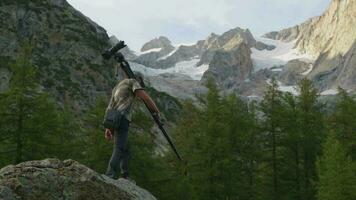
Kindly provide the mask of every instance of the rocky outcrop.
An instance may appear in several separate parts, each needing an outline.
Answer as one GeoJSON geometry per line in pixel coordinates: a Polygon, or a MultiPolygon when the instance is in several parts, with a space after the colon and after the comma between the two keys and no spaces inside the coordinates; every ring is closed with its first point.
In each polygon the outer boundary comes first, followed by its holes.
{"type": "Polygon", "coordinates": [[[295,85],[307,75],[308,71],[312,69],[312,64],[307,62],[296,59],[288,62],[283,68],[282,72],[279,74],[278,79],[281,82],[285,85],[295,85]]]}
{"type": "Polygon", "coordinates": [[[1,63],[0,68],[8,68],[9,63],[13,62],[20,56],[19,52],[26,42],[32,47],[31,61],[39,70],[39,75],[43,88],[54,96],[59,103],[66,102],[68,106],[78,110],[84,109],[95,102],[97,97],[104,95],[115,81],[114,63],[105,61],[101,58],[101,54],[104,49],[110,46],[108,43],[108,37],[105,30],[75,9],[64,0],[23,1],[18,0],[4,1],[0,2],[0,60],[8,60],[7,64],[1,63]]]}
{"type": "Polygon", "coordinates": [[[194,81],[189,77],[184,75],[178,74],[170,74],[166,73],[164,74],[157,75],[155,76],[147,77],[150,86],[153,87],[159,91],[164,92],[176,98],[181,99],[194,99],[196,94],[202,93],[201,92],[202,88],[198,81],[194,81]]]}
{"type": "Polygon", "coordinates": [[[212,60],[214,56],[217,51],[230,51],[236,49],[241,43],[245,43],[249,48],[255,46],[256,42],[256,41],[249,30],[247,29],[242,29],[238,27],[234,29],[232,29],[224,33],[220,36],[215,37],[210,37],[204,45],[206,46],[206,50],[202,53],[200,63],[199,61],[198,66],[204,64],[209,64],[212,60]]]}
{"type": "Polygon", "coordinates": [[[248,78],[253,69],[251,57],[251,51],[247,43],[241,42],[238,46],[230,50],[219,50],[215,52],[211,61],[209,65],[209,69],[203,74],[202,82],[205,82],[207,79],[212,78],[216,81],[218,85],[225,89],[230,89],[234,87],[248,78]]]}
{"type": "Polygon", "coordinates": [[[161,36],[160,37],[153,39],[142,46],[140,55],[135,59],[133,61],[140,64],[153,68],[159,68],[157,65],[157,60],[162,57],[166,56],[174,50],[174,48],[171,44],[171,42],[167,37],[161,36]]]}
{"type": "Polygon", "coordinates": [[[125,179],[114,180],[104,175],[99,174],[91,169],[75,161],[71,160],[61,161],[57,159],[47,159],[39,161],[30,161],[19,164],[15,166],[11,165],[0,170],[0,199],[5,200],[17,200],[21,199],[32,200],[56,200],[60,199],[75,200],[85,199],[86,200],[155,200],[155,197],[145,190],[125,179]]]}
{"type": "Polygon", "coordinates": [[[143,45],[142,49],[141,47],[141,52],[144,52],[153,49],[158,48],[162,48],[160,49],[170,51],[174,49],[175,48],[171,45],[171,41],[168,38],[164,36],[160,36],[160,37],[154,39],[150,41],[143,45]]]}
{"type": "Polygon", "coordinates": [[[266,50],[270,51],[276,48],[276,46],[272,45],[268,45],[262,42],[258,41],[257,41],[254,47],[258,50],[266,50]]]}

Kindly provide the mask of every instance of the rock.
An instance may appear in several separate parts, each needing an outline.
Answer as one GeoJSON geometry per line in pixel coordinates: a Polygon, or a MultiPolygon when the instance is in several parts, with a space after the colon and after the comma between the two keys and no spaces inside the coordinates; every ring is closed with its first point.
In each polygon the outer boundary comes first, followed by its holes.
{"type": "Polygon", "coordinates": [[[82,199],[91,200],[111,200],[115,199],[120,200],[155,200],[155,197],[145,190],[125,179],[114,180],[104,175],[99,174],[91,169],[75,161],[71,160],[61,161],[57,159],[44,159],[46,160],[24,162],[17,165],[10,165],[0,170],[0,199],[7,200],[15,200],[19,199],[34,200],[55,200],[60,199],[77,200],[82,199]]]}
{"type": "Polygon", "coordinates": [[[1,68],[0,66],[0,93],[2,93],[7,89],[8,89],[11,77],[11,72],[6,68],[1,68]]]}
{"type": "Polygon", "coordinates": [[[141,52],[147,51],[151,49],[160,48],[168,50],[172,50],[175,48],[171,45],[171,41],[168,38],[164,36],[160,36],[160,37],[154,39],[150,41],[143,45],[142,49],[141,47],[141,52]]]}
{"type": "Polygon", "coordinates": [[[306,76],[302,74],[308,71],[312,65],[311,63],[306,62],[296,59],[297,60],[292,60],[290,61],[284,66],[282,71],[278,77],[278,80],[282,82],[285,85],[296,85],[301,79],[305,77],[306,76]]]}
{"type": "Polygon", "coordinates": [[[149,85],[153,87],[157,90],[163,92],[164,92],[176,98],[181,99],[195,99],[195,95],[198,91],[200,86],[199,81],[193,80],[189,77],[184,75],[176,74],[169,74],[165,73],[167,74],[161,74],[157,76],[146,77],[149,81],[149,85]]]}
{"type": "Polygon", "coordinates": [[[141,55],[140,55],[135,59],[133,61],[140,64],[153,68],[160,68],[158,64],[158,59],[167,55],[172,52],[175,48],[171,45],[171,41],[167,38],[163,36],[154,39],[150,41],[143,45],[141,49],[141,55]]]}
{"type": "Polygon", "coordinates": [[[242,29],[238,27],[236,28],[228,31],[219,36],[212,35],[207,39],[205,44],[206,48],[206,50],[202,53],[200,63],[199,61],[198,66],[204,64],[209,64],[212,60],[215,54],[215,52],[221,50],[226,51],[230,51],[237,48],[241,43],[245,43],[248,47],[253,47],[256,43],[256,41],[249,30],[247,29],[242,29]]]}
{"type": "Polygon", "coordinates": [[[268,45],[262,42],[258,41],[257,41],[254,47],[259,50],[266,50],[270,51],[276,48],[276,46],[272,45],[268,45]]]}
{"type": "Polygon", "coordinates": [[[218,85],[225,89],[230,89],[236,85],[244,81],[251,73],[253,68],[252,65],[251,55],[251,51],[249,47],[246,43],[242,42],[238,46],[233,49],[228,51],[226,50],[220,50],[215,52],[212,60],[209,65],[209,69],[203,74],[202,82],[205,82],[208,78],[212,78],[216,81],[218,85]]]}
{"type": "Polygon", "coordinates": [[[271,31],[273,32],[269,32],[263,35],[262,37],[271,39],[276,40],[277,40],[277,37],[279,33],[278,31],[271,31]]]}

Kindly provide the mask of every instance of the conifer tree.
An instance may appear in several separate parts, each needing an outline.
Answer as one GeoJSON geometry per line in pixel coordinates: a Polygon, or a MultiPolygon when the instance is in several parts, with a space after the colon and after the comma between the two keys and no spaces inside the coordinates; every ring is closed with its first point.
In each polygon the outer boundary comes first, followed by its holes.
{"type": "MultiPolygon", "coordinates": [[[[10,69],[12,73],[11,81],[8,90],[2,96],[0,100],[1,110],[2,115],[1,120],[2,125],[0,136],[6,138],[1,141],[0,150],[2,159],[0,160],[5,161],[3,164],[15,164],[23,161],[51,157],[60,157],[66,143],[60,143],[61,138],[68,139],[61,132],[60,125],[60,118],[61,114],[58,110],[58,108],[54,101],[50,99],[46,92],[42,91],[39,86],[39,80],[37,74],[37,68],[32,64],[30,59],[31,53],[31,48],[29,44],[25,44],[21,50],[20,56],[15,63],[11,65],[10,69]]],[[[67,125],[67,122],[62,123],[67,125]]]]}
{"type": "Polygon", "coordinates": [[[323,115],[321,110],[323,105],[319,103],[318,98],[319,95],[317,89],[313,87],[312,82],[306,78],[301,80],[298,87],[300,94],[297,98],[298,125],[297,128],[301,135],[301,143],[303,162],[303,195],[302,199],[312,199],[315,195],[315,188],[312,183],[316,181],[316,167],[315,165],[317,156],[321,154],[321,146],[322,140],[325,136],[324,123],[323,115]]]}
{"type": "Polygon", "coordinates": [[[339,88],[338,101],[334,112],[331,117],[331,128],[336,135],[337,139],[345,146],[348,154],[355,162],[356,158],[356,102],[353,96],[349,95],[344,89],[339,88]]]}
{"type": "Polygon", "coordinates": [[[355,166],[351,159],[347,154],[346,148],[339,142],[334,133],[330,133],[324,145],[323,150],[323,155],[318,163],[318,170],[319,180],[317,196],[317,200],[347,200],[356,199],[356,179],[355,166]]]}
{"type": "Polygon", "coordinates": [[[266,167],[265,170],[271,169],[271,172],[267,172],[266,182],[269,177],[272,179],[267,185],[272,185],[271,189],[267,189],[265,195],[270,197],[272,199],[276,200],[280,199],[279,192],[280,194],[279,174],[279,157],[278,153],[280,145],[280,128],[282,104],[282,93],[278,89],[278,84],[276,80],[272,79],[270,84],[268,87],[260,106],[263,114],[262,128],[265,135],[265,144],[266,151],[270,152],[270,154],[266,154],[267,158],[264,158],[269,161],[271,168],[266,167]]]}

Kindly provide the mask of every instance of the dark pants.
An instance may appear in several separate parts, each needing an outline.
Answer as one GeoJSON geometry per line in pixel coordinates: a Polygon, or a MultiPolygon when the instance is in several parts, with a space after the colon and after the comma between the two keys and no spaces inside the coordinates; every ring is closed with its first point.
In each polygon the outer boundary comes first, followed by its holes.
{"type": "Polygon", "coordinates": [[[118,175],[119,170],[121,170],[121,174],[125,179],[128,175],[128,165],[130,157],[128,139],[128,134],[129,124],[130,122],[124,117],[122,117],[120,123],[119,129],[114,131],[114,142],[113,151],[106,173],[106,175],[114,179],[116,179],[118,175]]]}

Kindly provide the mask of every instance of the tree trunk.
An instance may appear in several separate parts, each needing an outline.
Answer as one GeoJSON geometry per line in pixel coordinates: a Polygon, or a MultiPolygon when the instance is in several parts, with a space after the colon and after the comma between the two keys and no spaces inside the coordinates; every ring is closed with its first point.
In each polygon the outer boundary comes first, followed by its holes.
{"type": "Polygon", "coordinates": [[[297,200],[301,200],[300,183],[300,172],[299,165],[300,167],[299,152],[299,148],[298,141],[295,146],[295,165],[296,181],[296,194],[297,200]]]}

